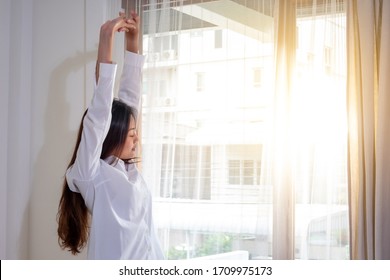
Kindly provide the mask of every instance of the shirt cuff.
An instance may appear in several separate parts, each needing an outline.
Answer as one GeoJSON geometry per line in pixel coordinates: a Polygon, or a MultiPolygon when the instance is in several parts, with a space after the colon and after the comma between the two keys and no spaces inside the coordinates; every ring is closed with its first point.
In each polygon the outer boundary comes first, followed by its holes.
{"type": "Polygon", "coordinates": [[[99,77],[104,77],[112,79],[115,79],[116,70],[117,68],[117,64],[101,63],[99,63],[99,77]]]}
{"type": "Polygon", "coordinates": [[[132,52],[126,51],[125,52],[124,63],[128,65],[136,66],[137,67],[142,68],[144,63],[145,57],[142,55],[137,54],[132,52]]]}

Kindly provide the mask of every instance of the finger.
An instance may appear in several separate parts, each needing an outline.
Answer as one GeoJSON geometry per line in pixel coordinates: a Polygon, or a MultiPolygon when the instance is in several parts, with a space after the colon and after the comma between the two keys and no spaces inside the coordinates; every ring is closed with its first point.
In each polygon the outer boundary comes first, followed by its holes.
{"type": "Polygon", "coordinates": [[[125,22],[125,18],[122,16],[120,16],[115,18],[111,21],[116,24],[121,22],[125,22]]]}
{"type": "Polygon", "coordinates": [[[104,26],[104,28],[106,31],[111,30],[115,32],[118,32],[123,31],[122,28],[126,28],[126,31],[129,31],[130,25],[126,23],[126,20],[122,17],[118,17],[111,20],[108,20],[104,25],[103,23],[101,30],[104,26]]]}
{"type": "Polygon", "coordinates": [[[122,27],[118,29],[117,32],[129,32],[130,30],[131,29],[124,27],[122,27]]]}
{"type": "Polygon", "coordinates": [[[124,20],[118,23],[120,26],[120,28],[124,28],[131,29],[138,27],[137,26],[133,21],[129,20],[124,20]]]}
{"type": "Polygon", "coordinates": [[[138,23],[140,18],[138,14],[134,11],[131,11],[131,16],[136,23],[138,23]]]}
{"type": "Polygon", "coordinates": [[[130,13],[132,18],[136,18],[138,15],[136,11],[135,10],[131,10],[131,12],[130,13]]]}
{"type": "Polygon", "coordinates": [[[137,23],[134,19],[130,18],[125,18],[124,20],[126,25],[130,25],[128,26],[132,25],[137,26],[137,23]]]}

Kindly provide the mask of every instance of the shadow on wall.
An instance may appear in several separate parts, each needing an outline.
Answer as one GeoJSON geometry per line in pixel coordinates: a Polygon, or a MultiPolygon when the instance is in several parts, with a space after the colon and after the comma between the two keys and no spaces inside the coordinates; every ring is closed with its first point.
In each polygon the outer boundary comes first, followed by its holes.
{"type": "MultiPolygon", "coordinates": [[[[48,99],[44,120],[44,133],[43,146],[38,154],[36,162],[32,164],[33,184],[32,193],[30,199],[29,232],[29,258],[34,259],[75,259],[85,258],[85,252],[76,257],[66,251],[62,251],[58,244],[57,229],[57,222],[56,217],[65,173],[67,165],[70,160],[76,140],[77,132],[70,129],[70,111],[71,106],[81,106],[84,112],[85,86],[80,88],[80,92],[68,94],[67,86],[69,83],[68,79],[72,72],[79,72],[89,63],[96,60],[96,50],[84,53],[77,53],[73,56],[66,59],[53,70],[50,77],[48,99]],[[76,101],[69,103],[67,100],[67,95],[76,96],[76,101]]],[[[86,78],[82,73],[84,81],[79,84],[84,85],[86,78]]],[[[81,122],[82,112],[79,118],[81,122]]]]}

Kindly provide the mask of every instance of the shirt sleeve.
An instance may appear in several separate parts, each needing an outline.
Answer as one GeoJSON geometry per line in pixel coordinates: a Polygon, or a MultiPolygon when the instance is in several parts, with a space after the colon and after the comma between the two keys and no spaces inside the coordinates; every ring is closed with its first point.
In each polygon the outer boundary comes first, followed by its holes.
{"type": "Polygon", "coordinates": [[[118,95],[119,99],[138,111],[140,106],[141,86],[141,80],[142,70],[144,62],[144,56],[140,55],[130,52],[126,51],[125,54],[123,70],[121,78],[119,91],[118,95]]]}
{"type": "Polygon", "coordinates": [[[109,129],[111,120],[111,112],[113,96],[113,92],[117,65],[100,63],[99,68],[99,78],[97,84],[95,83],[93,98],[85,116],[83,122],[83,129],[80,143],[78,148],[75,162],[67,171],[66,177],[69,187],[72,191],[84,193],[87,191],[85,190],[80,190],[80,186],[76,186],[75,181],[88,181],[94,178],[100,163],[100,159],[103,143],[109,129]]]}

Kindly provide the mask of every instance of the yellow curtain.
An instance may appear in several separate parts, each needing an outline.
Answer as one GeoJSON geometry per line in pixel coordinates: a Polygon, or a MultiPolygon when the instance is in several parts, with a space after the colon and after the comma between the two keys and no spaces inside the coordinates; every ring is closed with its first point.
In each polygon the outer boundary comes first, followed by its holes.
{"type": "Polygon", "coordinates": [[[388,121],[390,117],[390,82],[388,76],[390,72],[390,57],[388,52],[390,45],[390,2],[375,0],[350,0],[348,4],[347,18],[348,54],[348,79],[347,83],[348,91],[348,114],[349,136],[348,144],[349,154],[349,193],[351,244],[351,259],[390,259],[390,174],[386,168],[390,162],[390,149],[388,144],[390,139],[390,127],[388,121]]]}

